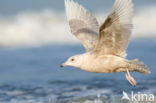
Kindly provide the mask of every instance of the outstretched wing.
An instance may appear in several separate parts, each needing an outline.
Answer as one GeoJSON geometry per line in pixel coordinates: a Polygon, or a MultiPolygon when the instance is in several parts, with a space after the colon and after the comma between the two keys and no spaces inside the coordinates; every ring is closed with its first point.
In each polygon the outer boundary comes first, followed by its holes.
{"type": "Polygon", "coordinates": [[[128,46],[129,41],[131,33],[132,26],[131,21],[133,14],[133,7],[132,0],[115,0],[115,2],[112,11],[104,23],[104,24],[101,25],[99,32],[99,37],[98,42],[94,51],[92,52],[99,54],[111,54],[123,57],[127,56],[126,55],[126,50],[128,46]]]}
{"type": "Polygon", "coordinates": [[[98,34],[99,28],[98,23],[95,17],[94,17],[85,9],[80,5],[77,3],[76,3],[72,0],[65,0],[65,7],[66,9],[67,19],[69,22],[69,26],[70,24],[71,31],[82,43],[86,50],[86,51],[90,51],[91,50],[95,47],[97,39],[98,39],[98,34]]]}

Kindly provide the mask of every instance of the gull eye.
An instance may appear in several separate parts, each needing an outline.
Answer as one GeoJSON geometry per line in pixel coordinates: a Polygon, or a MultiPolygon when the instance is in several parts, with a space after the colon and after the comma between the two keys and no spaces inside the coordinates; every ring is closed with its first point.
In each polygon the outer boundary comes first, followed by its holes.
{"type": "Polygon", "coordinates": [[[74,59],[71,59],[71,61],[74,61],[74,59]]]}

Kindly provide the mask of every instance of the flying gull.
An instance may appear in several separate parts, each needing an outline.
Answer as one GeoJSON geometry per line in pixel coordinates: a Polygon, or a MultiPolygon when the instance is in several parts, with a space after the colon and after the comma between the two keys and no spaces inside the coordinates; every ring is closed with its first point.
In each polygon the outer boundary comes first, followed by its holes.
{"type": "Polygon", "coordinates": [[[131,35],[132,27],[133,5],[132,0],[115,0],[115,2],[111,12],[108,16],[104,23],[99,27],[99,25],[95,17],[88,12],[87,10],[77,3],[76,3],[72,0],[65,0],[65,5],[67,17],[72,34],[74,34],[82,43],[86,50],[86,53],[70,57],[66,62],[61,65],[61,67],[68,66],[72,66],[89,72],[102,73],[104,73],[125,72],[126,79],[132,84],[130,85],[136,86],[136,80],[131,76],[129,72],[133,72],[134,71],[139,72],[145,74],[149,74],[150,72],[148,68],[141,62],[137,59],[131,60],[126,59],[126,50],[128,46],[130,37],[131,35]]]}

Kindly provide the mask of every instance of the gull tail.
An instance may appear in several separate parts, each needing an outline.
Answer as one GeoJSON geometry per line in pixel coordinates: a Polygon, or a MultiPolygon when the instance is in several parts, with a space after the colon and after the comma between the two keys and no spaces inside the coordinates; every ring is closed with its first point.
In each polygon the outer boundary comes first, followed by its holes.
{"type": "Polygon", "coordinates": [[[136,71],[144,74],[147,75],[151,73],[147,66],[142,62],[141,62],[137,59],[133,59],[135,60],[131,60],[129,61],[130,65],[130,68],[132,68],[136,71]]]}

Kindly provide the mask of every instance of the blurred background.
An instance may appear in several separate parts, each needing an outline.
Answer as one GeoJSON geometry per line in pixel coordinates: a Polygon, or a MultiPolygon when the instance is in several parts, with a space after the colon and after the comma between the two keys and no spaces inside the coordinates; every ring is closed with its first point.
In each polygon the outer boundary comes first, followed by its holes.
{"type": "MultiPolygon", "coordinates": [[[[135,11],[133,21],[134,27],[131,41],[128,50],[128,59],[138,58],[146,64],[151,70],[151,75],[147,76],[137,73],[131,73],[138,82],[137,87],[133,87],[125,80],[124,73],[110,74],[98,74],[85,72],[75,68],[69,67],[62,69],[59,68],[60,64],[64,62],[69,56],[85,52],[81,44],[70,32],[64,9],[64,0],[0,0],[0,103],[48,103],[48,101],[55,103],[96,103],[103,103],[104,101],[108,103],[120,103],[121,101],[122,91],[131,92],[131,91],[138,92],[152,93],[156,94],[156,66],[155,62],[156,54],[156,0],[133,0],[135,11]]],[[[114,0],[75,0],[89,10],[92,14],[96,16],[100,24],[103,23],[107,16],[111,10],[114,0]]]]}

